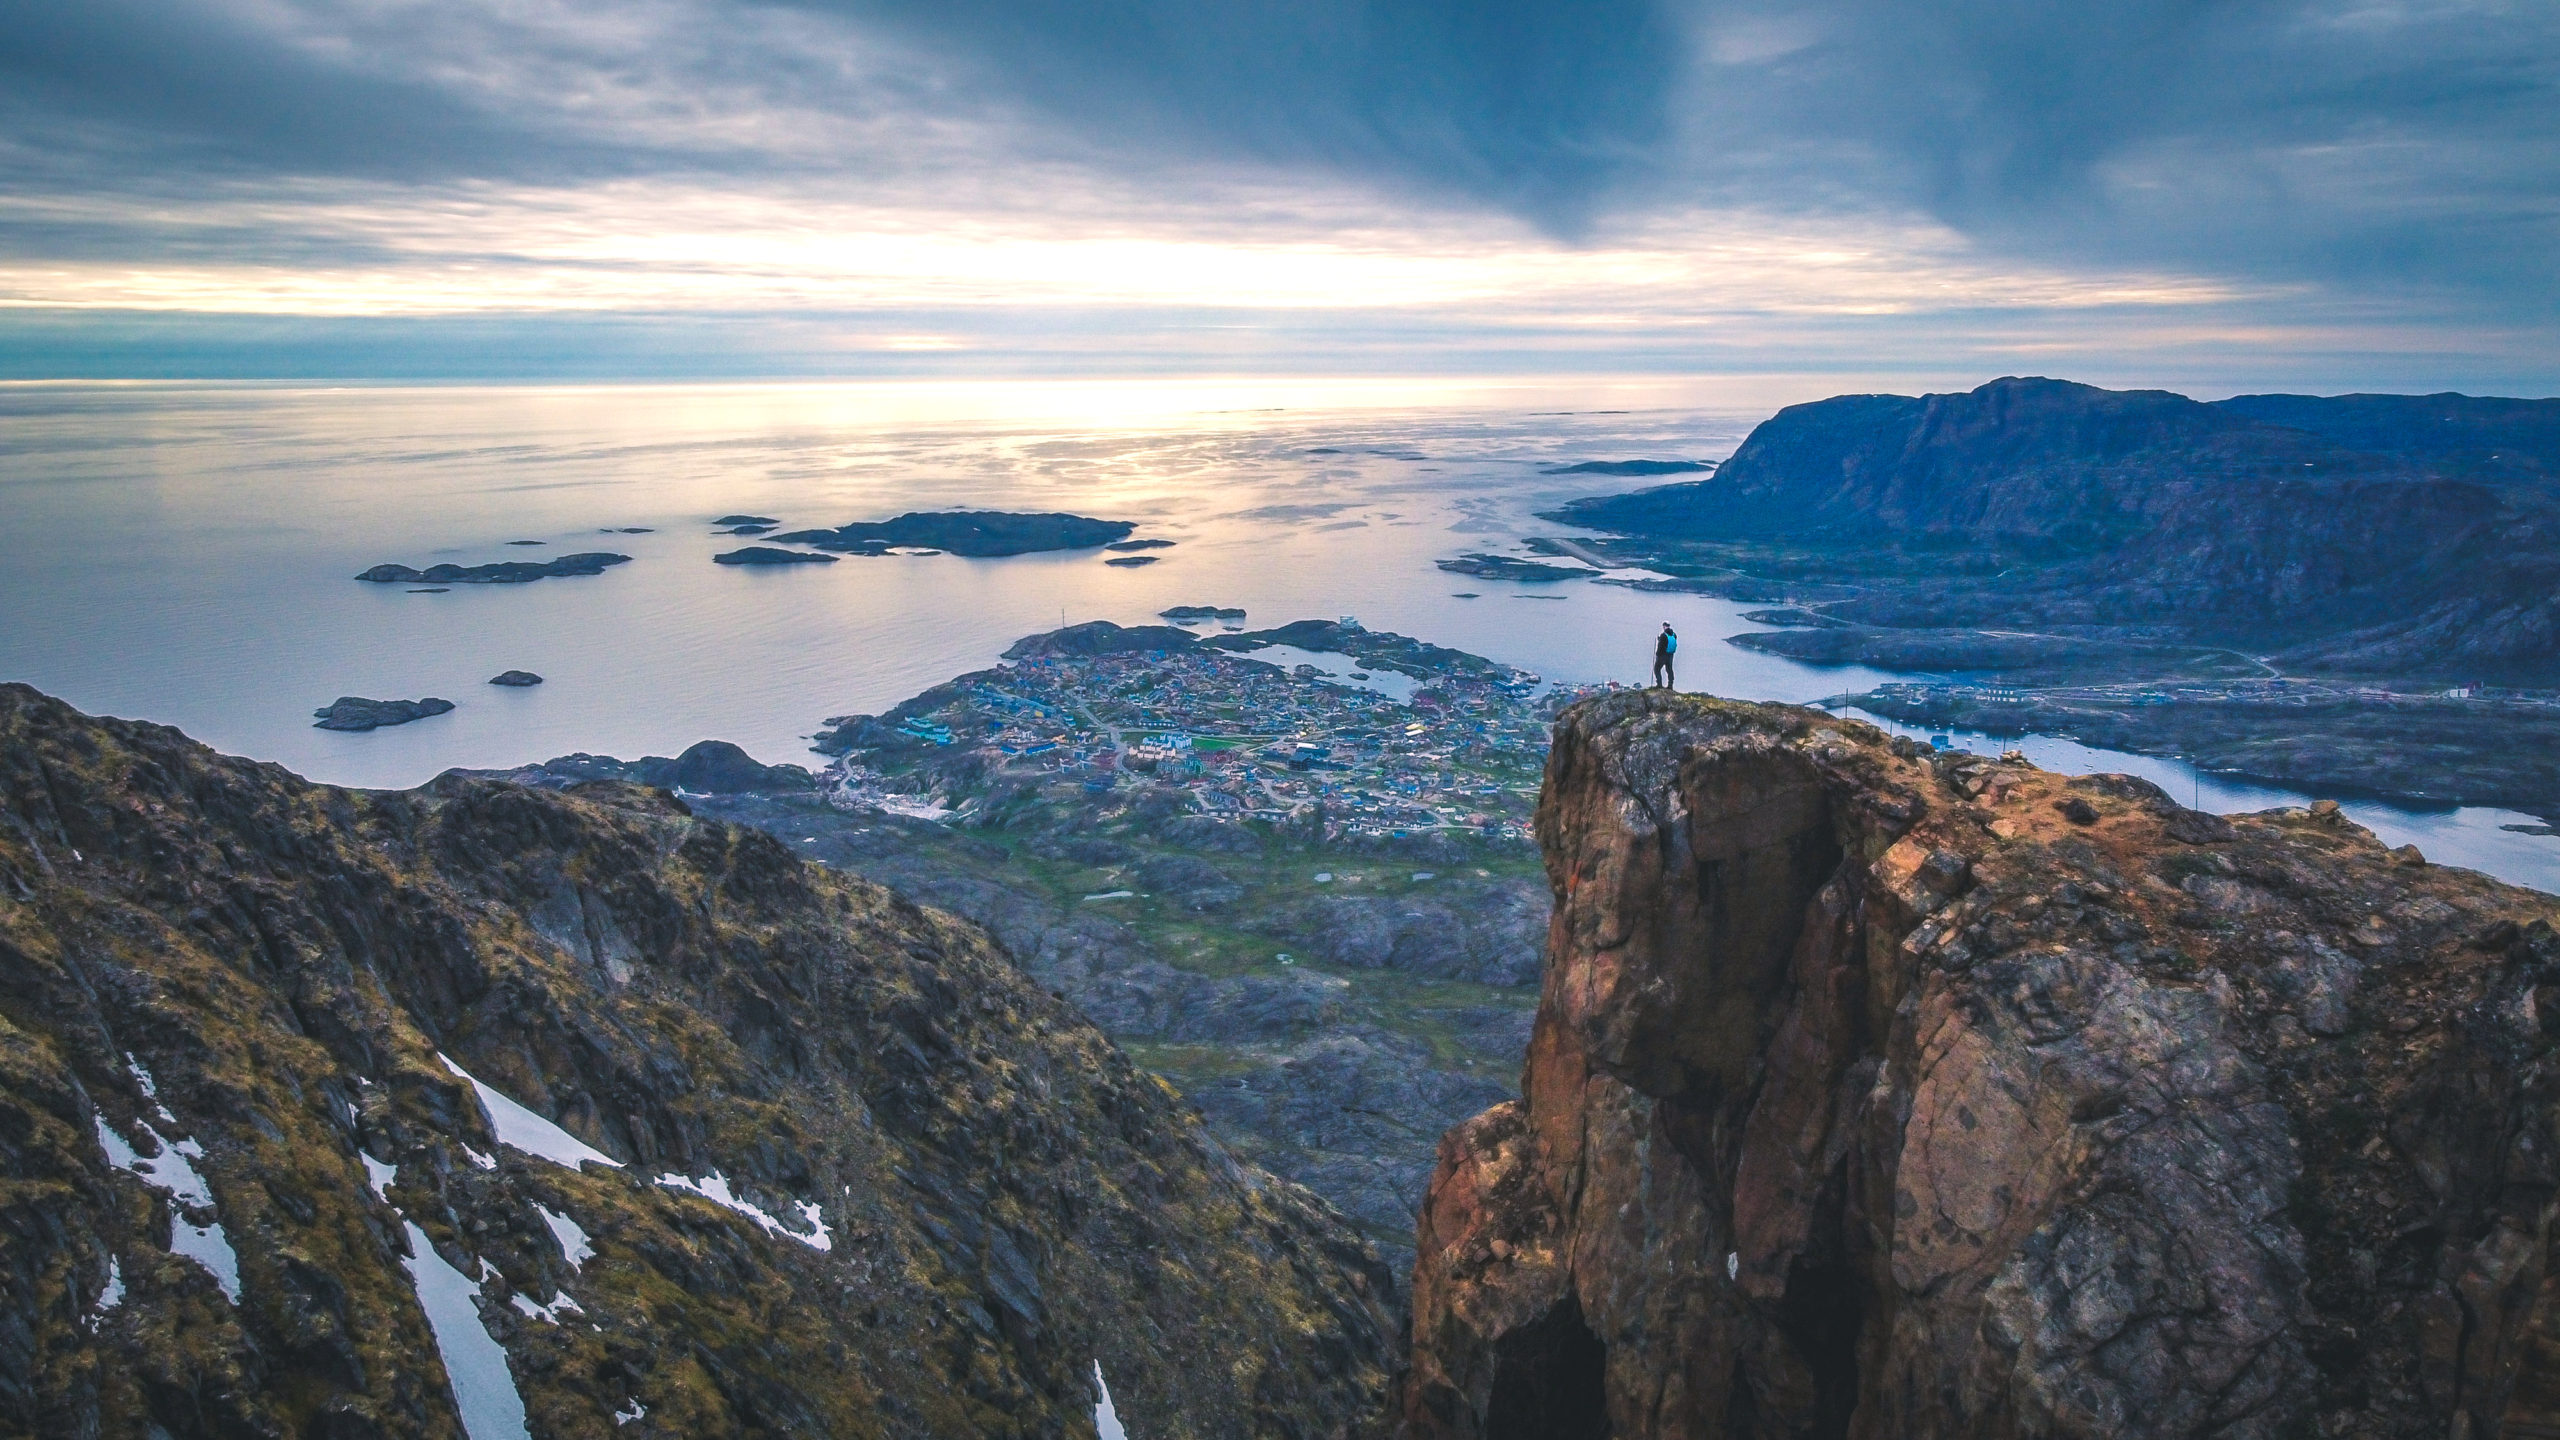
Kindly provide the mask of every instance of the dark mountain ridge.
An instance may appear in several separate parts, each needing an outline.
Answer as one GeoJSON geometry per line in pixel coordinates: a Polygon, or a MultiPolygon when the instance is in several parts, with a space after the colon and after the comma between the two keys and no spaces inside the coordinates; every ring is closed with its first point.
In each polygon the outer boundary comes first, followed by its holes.
{"type": "Polygon", "coordinates": [[[2373,671],[2419,670],[2535,680],[2560,671],[2560,499],[2508,472],[2483,480],[2462,457],[2488,433],[2537,433],[2560,402],[2474,402],[2512,408],[2445,433],[2386,424],[2387,406],[2322,402],[2274,404],[2271,396],[2212,406],[2162,391],[2115,392],[2049,379],[2002,378],[1965,394],[1845,396],[1787,408],[1757,428],[1712,479],[1576,501],[1552,518],[1661,542],[1782,546],[1810,554],[1797,573],[1820,577],[1822,555],[1846,555],[1871,572],[1880,553],[1917,558],[1909,576],[1852,595],[1829,609],[1834,618],[1901,627],[2173,623],[2201,640],[2297,653],[2306,663],[2373,671]],[[2318,423],[2332,434],[2265,421],[2253,409],[2318,423]],[[2396,449],[2359,448],[2393,435],[2396,449]]]}
{"type": "Polygon", "coordinates": [[[15,684],[0,689],[0,1432],[51,1435],[456,1437],[462,1414],[519,1408],[533,1436],[1091,1436],[1099,1372],[1133,1433],[1153,1436],[1350,1435],[1381,1405],[1391,1360],[1392,1276],[1329,1210],[1215,1146],[1189,1106],[1028,977],[978,928],[798,860],[771,836],[699,818],[665,793],[612,782],[549,792],[455,776],[400,794],[341,790],[217,754],[162,726],[94,719],[15,684]]]}

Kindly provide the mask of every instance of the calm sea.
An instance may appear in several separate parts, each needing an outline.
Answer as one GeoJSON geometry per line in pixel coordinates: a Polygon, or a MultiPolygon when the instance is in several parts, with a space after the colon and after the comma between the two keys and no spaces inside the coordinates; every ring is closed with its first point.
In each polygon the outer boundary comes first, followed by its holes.
{"type": "MultiPolygon", "coordinates": [[[[87,710],[168,722],[211,744],[340,784],[406,787],[453,766],[504,766],[569,753],[672,754],[699,738],[730,738],[766,761],[799,760],[825,716],[882,709],[1063,621],[1147,622],[1171,604],[1243,606],[1256,626],[1338,615],[1525,666],[1559,682],[1642,681],[1661,621],[1682,632],[1682,687],[1754,698],[1806,700],[1868,687],[1879,672],[1805,667],[1718,643],[1751,627],[1732,603],[1575,582],[1536,587],[1444,574],[1433,560],[1556,530],[1534,514],[1570,497],[1646,482],[1549,472],[1580,460],[1724,457],[1764,413],[1636,387],[1054,382],[1033,384],[323,389],[240,386],[0,386],[0,678],[32,683],[87,710]],[[710,518],[743,511],[802,527],[965,506],[1103,515],[1175,543],[1156,565],[1123,570],[1090,553],[988,560],[902,555],[775,571],[714,566],[712,555],[748,542],[713,533],[710,518]],[[419,595],[350,578],[371,565],[527,559],[594,548],[634,557],[603,575],[419,595]],[[312,729],[311,712],[339,695],[452,699],[456,712],[405,727],[351,735],[312,729]],[[522,691],[485,683],[502,669],[532,669],[548,683],[522,691]]],[[[2560,889],[2560,842],[2499,829],[2532,817],[2478,809],[2428,813],[2351,800],[2348,808],[2388,840],[2544,889],[2560,889]]],[[[2298,802],[2290,792],[2224,784],[2179,765],[2038,740],[2027,749],[2055,767],[2130,769],[2224,810],[2298,802]]]]}

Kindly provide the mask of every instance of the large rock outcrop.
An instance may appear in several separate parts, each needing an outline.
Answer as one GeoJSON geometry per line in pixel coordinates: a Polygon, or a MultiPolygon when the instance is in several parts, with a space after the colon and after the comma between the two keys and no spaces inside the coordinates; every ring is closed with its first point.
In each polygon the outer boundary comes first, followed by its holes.
{"type": "Polygon", "coordinates": [[[1133,1435],[1353,1435],[1382,1412],[1391,1364],[1392,1276],[1329,1210],[1221,1152],[1184,1102],[1021,972],[978,928],[797,860],[769,835],[698,818],[661,793],[609,782],[557,793],[453,776],[412,793],[346,792],[215,754],[167,728],[87,718],[22,686],[0,686],[0,1434],[182,1437],[567,1436],[1093,1436],[1099,1371],[1133,1435]]]}
{"type": "Polygon", "coordinates": [[[1421,1222],[1405,1422],[1412,1437],[1507,1437],[2542,1436],[2560,1434],[2560,1278],[2551,1253],[2560,1163],[2560,902],[2385,849],[2329,806],[2223,819],[2184,810],[2147,782],[1930,754],[1822,713],[1631,692],[1577,705],[1559,722],[1538,823],[1557,903],[1523,1095],[1447,1135],[1421,1222]]]}

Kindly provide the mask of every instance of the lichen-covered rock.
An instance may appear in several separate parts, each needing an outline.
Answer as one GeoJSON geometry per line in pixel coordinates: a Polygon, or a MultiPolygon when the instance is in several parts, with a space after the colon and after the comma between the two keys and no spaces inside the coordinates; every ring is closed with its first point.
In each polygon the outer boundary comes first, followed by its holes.
{"type": "Polygon", "coordinates": [[[1448,1134],[1419,1227],[1406,1431],[1422,1437],[2524,1436],[2560,1433],[2560,1270],[2551,1252],[2560,1175],[2560,902],[2384,848],[2328,805],[2225,819],[2185,811],[2147,782],[1928,753],[1818,712],[1634,692],[1580,704],[1560,721],[1538,822],[1557,903],[1523,1095],[1448,1134]]]}
{"type": "Polygon", "coordinates": [[[1139,1436],[1352,1435],[1380,1416],[1391,1359],[1388,1271],[1320,1204],[1219,1152],[1187,1105],[1020,973],[977,928],[796,860],[769,836],[700,819],[659,793],[611,782],[555,793],[452,777],[413,793],[348,792],[212,753],[166,728],[86,718],[21,686],[0,686],[0,1433],[120,1436],[459,1436],[455,1390],[514,1389],[533,1436],[1092,1435],[1097,1360],[1119,1414],[1139,1436]],[[440,1352],[413,1281],[448,1271],[506,1357],[503,1381],[440,1352]]]}

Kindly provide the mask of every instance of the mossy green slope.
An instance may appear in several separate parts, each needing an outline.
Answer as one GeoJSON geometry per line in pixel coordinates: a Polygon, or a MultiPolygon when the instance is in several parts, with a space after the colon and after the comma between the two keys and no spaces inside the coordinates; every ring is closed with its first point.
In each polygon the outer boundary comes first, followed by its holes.
{"type": "Polygon", "coordinates": [[[459,779],[400,794],[340,791],[212,752],[163,727],[91,719],[17,685],[0,697],[0,1429],[55,1435],[455,1436],[463,1433],[438,1352],[403,1265],[407,1219],[480,1288],[483,1323],[504,1347],[534,1435],[1090,1435],[1096,1360],[1135,1435],[1356,1435],[1380,1410],[1392,1352],[1387,1273],[1321,1204],[1219,1152],[1177,1097],[1024,977],[977,928],[796,860],[767,835],[699,819],[652,791],[596,785],[563,795],[459,779]],[[438,1053],[624,1164],[571,1169],[507,1147],[438,1053]],[[216,1205],[188,1216],[102,1152],[101,1122],[148,1154],[152,1134],[192,1144],[216,1205]],[[796,1231],[813,1203],[832,1241],[823,1251],[656,1179],[715,1176],[796,1231]],[[238,1257],[240,1302],[170,1244],[172,1219],[217,1220],[238,1257]],[[582,1228],[594,1253],[573,1267],[542,1211],[582,1228]],[[369,1187],[365,1157],[397,1167],[383,1200],[369,1187]],[[577,1312],[523,1313],[568,1294],[577,1312]]]}

